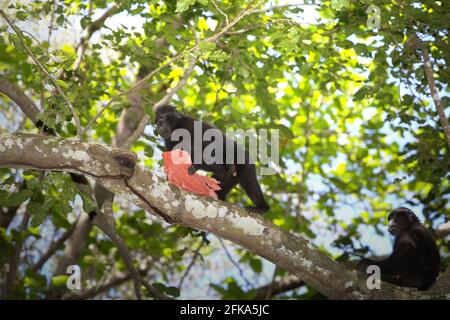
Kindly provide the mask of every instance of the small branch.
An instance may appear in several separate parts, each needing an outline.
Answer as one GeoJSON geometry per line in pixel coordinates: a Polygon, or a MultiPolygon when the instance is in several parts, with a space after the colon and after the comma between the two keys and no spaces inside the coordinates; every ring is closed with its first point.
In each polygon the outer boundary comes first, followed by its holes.
{"type": "Polygon", "coordinates": [[[46,69],[33,54],[26,44],[23,37],[22,32],[19,28],[17,28],[6,14],[1,8],[0,13],[7,22],[10,27],[11,27],[19,38],[19,40],[27,53],[38,67],[41,72],[46,76],[58,92],[62,97],[70,111],[74,119],[78,138],[81,139],[81,128],[80,121],[73,106],[63,91],[59,86],[56,81],[56,80],[46,69]]]}
{"type": "Polygon", "coordinates": [[[449,235],[450,235],[450,221],[439,226],[434,232],[436,238],[439,239],[444,238],[449,235]]]}
{"type": "Polygon", "coordinates": [[[174,94],[175,94],[185,85],[195,66],[198,58],[198,55],[193,55],[193,56],[188,66],[184,72],[183,76],[180,80],[175,86],[174,88],[168,90],[167,94],[161,99],[156,103],[154,104],[153,109],[155,111],[161,106],[162,106],[168,103],[174,94]]]}
{"type": "Polygon", "coordinates": [[[11,258],[9,262],[9,270],[4,284],[2,298],[3,299],[11,298],[14,288],[14,284],[16,280],[20,259],[20,255],[22,252],[22,248],[26,237],[25,233],[27,229],[30,216],[26,211],[24,214],[19,228],[20,232],[20,238],[18,239],[13,252],[11,258]]]}
{"type": "Polygon", "coordinates": [[[275,266],[273,273],[271,282],[270,283],[267,288],[267,291],[264,297],[265,301],[266,300],[270,299],[273,295],[272,296],[273,290],[273,289],[275,282],[277,272],[278,268],[279,267],[275,266]]]}
{"type": "MultiPolygon", "coordinates": [[[[100,17],[96,20],[90,23],[87,28],[86,35],[81,38],[80,42],[76,48],[79,53],[77,59],[74,64],[73,70],[77,70],[79,67],[84,57],[88,44],[88,42],[94,33],[99,30],[106,20],[114,14],[118,12],[119,7],[117,4],[113,4],[113,6],[109,9],[100,17]]],[[[92,9],[92,4],[90,7],[90,12],[92,9]]]]}
{"type": "Polygon", "coordinates": [[[59,0],[53,0],[53,6],[51,15],[50,22],[48,29],[49,29],[48,34],[47,43],[48,41],[48,48],[50,48],[50,44],[51,38],[53,32],[54,24],[54,20],[57,7],[57,1],[59,0]]]}
{"type": "Polygon", "coordinates": [[[202,247],[205,241],[203,238],[200,244],[196,250],[195,249],[194,254],[190,263],[186,269],[178,285],[178,288],[181,288],[183,283],[185,279],[188,275],[191,269],[194,265],[196,261],[196,260],[200,255],[200,250],[202,247]]]}
{"type": "Polygon", "coordinates": [[[75,224],[75,228],[66,245],[63,254],[59,260],[55,270],[54,275],[61,275],[66,274],[67,267],[72,264],[76,264],[87,241],[89,233],[92,229],[92,224],[89,217],[85,214],[81,213],[77,220],[75,224]]]}
{"type": "Polygon", "coordinates": [[[245,276],[243,271],[240,266],[233,258],[222,239],[218,237],[220,243],[225,252],[227,257],[234,266],[235,266],[239,273],[241,277],[251,289],[253,286],[250,282],[245,276]]]}
{"type": "Polygon", "coordinates": [[[63,244],[73,233],[75,229],[75,223],[72,227],[67,230],[66,231],[59,239],[51,244],[47,250],[33,267],[32,269],[36,272],[41,269],[43,265],[47,262],[49,258],[53,256],[54,254],[63,244]]]}
{"type": "Polygon", "coordinates": [[[423,58],[425,74],[436,109],[438,113],[440,122],[444,132],[449,149],[450,151],[450,127],[446,116],[444,107],[442,105],[441,100],[437,91],[435,81],[433,74],[432,66],[428,49],[425,43],[421,42],[420,46],[421,48],[423,58]]]}
{"type": "Polygon", "coordinates": [[[256,14],[268,12],[269,11],[280,10],[291,7],[308,6],[318,6],[318,4],[302,3],[300,4],[289,4],[273,6],[266,8],[264,8],[259,10],[255,10],[251,13],[253,14],[256,14]]]}
{"type": "Polygon", "coordinates": [[[293,275],[289,275],[277,281],[273,281],[269,284],[265,286],[256,289],[255,299],[257,300],[266,299],[270,299],[279,294],[293,290],[305,285],[303,281],[297,277],[293,275]]]}
{"type": "MultiPolygon", "coordinates": [[[[175,87],[169,90],[164,97],[154,104],[153,109],[154,110],[158,109],[159,107],[164,105],[168,103],[172,97],[174,95],[185,85],[195,66],[198,58],[198,56],[194,55],[189,65],[184,72],[183,76],[180,80],[175,86],[175,87]]],[[[139,123],[136,129],[130,137],[126,141],[124,145],[125,148],[128,147],[142,135],[147,124],[149,123],[150,117],[146,114],[139,123]]]]}
{"type": "MultiPolygon", "coordinates": [[[[137,270],[133,264],[133,259],[129,250],[124,241],[117,233],[113,224],[115,221],[108,221],[114,218],[113,217],[109,217],[99,210],[98,209],[95,216],[92,221],[97,227],[105,233],[116,246],[118,250],[133,281],[135,294],[137,299],[140,300],[142,299],[142,295],[140,290],[140,286],[142,285],[147,288],[149,292],[160,299],[166,300],[170,299],[154,287],[147,283],[141,277],[137,270]]],[[[92,189],[90,193],[92,195],[92,189]]]]}
{"type": "Polygon", "coordinates": [[[153,286],[151,285],[147,282],[144,279],[140,278],[140,283],[146,288],[149,293],[158,298],[162,300],[175,300],[171,298],[166,296],[153,286]]]}
{"type": "Polygon", "coordinates": [[[219,12],[221,14],[224,16],[226,22],[226,26],[230,25],[229,24],[229,20],[228,15],[223,12],[220,8],[215,1],[216,0],[212,0],[213,5],[219,12]]]}
{"type": "MultiPolygon", "coordinates": [[[[260,0],[256,5],[252,6],[250,5],[245,9],[230,23],[217,33],[196,43],[194,46],[186,50],[171,58],[166,62],[135,83],[135,84],[131,89],[121,92],[112,98],[98,113],[94,118],[90,120],[88,124],[82,132],[83,134],[87,132],[103,113],[106,110],[111,106],[113,102],[118,100],[119,97],[132,94],[147,87],[147,81],[164,68],[175,63],[181,59],[181,58],[190,53],[195,52],[194,56],[198,59],[197,52],[200,44],[206,42],[216,42],[227,32],[243,18],[263,2],[265,0],[260,0]]],[[[149,121],[149,116],[145,115],[132,137],[128,138],[126,145],[129,145],[142,135],[145,127],[149,121]]],[[[173,95],[182,87],[187,79],[182,83],[180,83],[174,88],[152,108],[155,110],[158,106],[168,102],[173,95]]],[[[196,66],[193,64],[192,68],[196,66]]]]}
{"type": "Polygon", "coordinates": [[[130,274],[123,274],[125,275],[120,275],[113,278],[107,283],[103,284],[98,287],[96,287],[89,289],[77,294],[72,294],[61,297],[65,300],[83,300],[93,298],[100,294],[109,290],[115,287],[119,286],[128,281],[132,279],[130,274]]]}
{"type": "Polygon", "coordinates": [[[104,214],[98,211],[92,222],[103,231],[117,247],[120,255],[124,261],[125,265],[129,272],[133,280],[135,293],[137,299],[140,300],[142,299],[140,288],[140,275],[134,267],[132,258],[130,253],[125,243],[121,237],[119,237],[115,230],[114,226],[111,226],[104,214]]]}
{"type": "Polygon", "coordinates": [[[6,95],[10,99],[15,102],[27,117],[35,124],[37,120],[37,116],[41,110],[37,107],[34,103],[18,86],[14,84],[9,82],[6,78],[0,75],[0,92],[6,95]]]}

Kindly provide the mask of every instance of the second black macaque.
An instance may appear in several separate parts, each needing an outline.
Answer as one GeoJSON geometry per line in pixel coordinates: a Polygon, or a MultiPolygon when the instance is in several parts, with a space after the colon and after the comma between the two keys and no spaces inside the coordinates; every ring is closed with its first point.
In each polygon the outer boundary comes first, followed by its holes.
{"type": "Polygon", "coordinates": [[[230,139],[218,129],[206,123],[183,114],[177,111],[175,107],[168,105],[160,106],[156,111],[156,120],[157,132],[164,139],[166,151],[170,151],[174,149],[184,149],[190,154],[193,165],[189,169],[189,173],[192,174],[197,170],[202,170],[214,173],[212,177],[220,182],[221,189],[217,193],[219,199],[224,200],[229,192],[238,182],[255,205],[246,209],[254,212],[263,213],[270,209],[266,202],[257,178],[255,165],[250,160],[249,154],[234,141],[230,139]],[[193,155],[203,155],[206,148],[215,149],[215,152],[220,152],[213,158],[221,160],[213,162],[193,155]],[[182,148],[180,145],[181,136],[177,134],[173,134],[176,129],[184,129],[189,132],[190,140],[188,144],[184,143],[182,148]],[[232,155],[231,159],[227,159],[227,145],[230,153],[230,146],[234,149],[232,155]],[[208,131],[213,134],[211,139],[205,138],[203,134],[208,131]],[[201,126],[201,136],[195,131],[197,121],[197,128],[201,126]],[[219,142],[212,138],[215,136],[220,136],[219,142]]]}
{"type": "Polygon", "coordinates": [[[440,258],[439,251],[431,232],[422,225],[416,215],[408,208],[401,207],[392,211],[388,216],[389,224],[388,230],[395,238],[392,254],[386,259],[379,261],[364,259],[359,262],[358,268],[364,272],[369,265],[375,265],[380,267],[381,275],[381,280],[402,286],[418,288],[420,290],[427,290],[434,282],[439,274],[440,266],[440,258]]]}

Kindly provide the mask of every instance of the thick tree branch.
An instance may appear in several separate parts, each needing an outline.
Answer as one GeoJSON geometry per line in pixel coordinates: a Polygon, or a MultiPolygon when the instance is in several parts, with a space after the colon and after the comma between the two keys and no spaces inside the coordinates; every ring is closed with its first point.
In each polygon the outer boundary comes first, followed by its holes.
{"type": "Polygon", "coordinates": [[[66,171],[87,174],[110,191],[120,195],[132,203],[154,214],[154,207],[158,208],[173,221],[177,222],[181,225],[212,233],[229,240],[272,262],[303,280],[327,297],[337,299],[414,299],[447,298],[446,294],[433,295],[433,291],[421,292],[383,283],[381,290],[369,290],[366,285],[366,280],[363,274],[354,270],[348,270],[345,266],[334,261],[313,247],[307,239],[292,234],[278,227],[258,214],[250,213],[229,203],[198,196],[181,190],[169,184],[139,165],[133,166],[122,159],[130,154],[119,150],[114,150],[98,144],[43,136],[27,135],[2,135],[0,139],[0,167],[24,167],[45,170],[66,171]]]}
{"type": "MultiPolygon", "coordinates": [[[[64,274],[67,266],[76,262],[86,242],[86,239],[92,227],[91,220],[85,217],[81,220],[77,220],[76,228],[72,233],[65,249],[63,256],[59,259],[57,267],[57,274],[64,274]]],[[[0,77],[0,91],[13,100],[26,116],[28,116],[33,123],[38,127],[37,115],[40,111],[30,98],[18,87],[12,83],[8,82],[6,78],[0,77]]],[[[10,207],[7,212],[3,214],[0,220],[3,227],[7,227],[16,212],[18,208],[10,207]]],[[[39,264],[44,263],[50,257],[43,256],[36,267],[35,265],[35,270],[41,268],[39,264]]],[[[77,183],[78,178],[74,175],[72,178],[79,189],[85,187],[77,183]]],[[[49,248],[53,250],[58,248],[49,248]]],[[[48,253],[53,253],[49,251],[48,253]]]]}
{"type": "Polygon", "coordinates": [[[18,105],[28,118],[30,118],[33,123],[36,123],[39,110],[37,106],[34,103],[18,86],[14,84],[9,82],[6,78],[0,75],[0,92],[4,94],[18,105]]]}

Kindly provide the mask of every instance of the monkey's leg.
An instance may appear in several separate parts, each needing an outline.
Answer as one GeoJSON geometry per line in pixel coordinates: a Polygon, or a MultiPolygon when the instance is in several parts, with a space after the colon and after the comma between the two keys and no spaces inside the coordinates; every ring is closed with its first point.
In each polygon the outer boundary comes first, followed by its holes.
{"type": "Polygon", "coordinates": [[[221,190],[217,191],[218,199],[225,201],[227,195],[231,190],[237,183],[237,178],[235,177],[230,177],[231,178],[229,178],[225,180],[216,179],[221,182],[220,183],[221,190]]]}
{"type": "Polygon", "coordinates": [[[266,202],[260,186],[257,180],[255,165],[251,164],[247,164],[242,166],[237,166],[237,176],[239,184],[240,184],[254,204],[254,207],[247,207],[247,209],[255,212],[262,213],[268,211],[269,207],[266,202]]]}

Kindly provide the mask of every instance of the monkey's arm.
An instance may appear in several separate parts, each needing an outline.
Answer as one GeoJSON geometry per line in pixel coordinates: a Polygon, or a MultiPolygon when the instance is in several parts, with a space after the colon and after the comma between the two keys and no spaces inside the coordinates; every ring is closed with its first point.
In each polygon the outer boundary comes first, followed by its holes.
{"type": "Polygon", "coordinates": [[[394,252],[392,254],[388,259],[381,261],[382,262],[380,266],[382,280],[395,284],[400,285],[404,285],[404,281],[405,277],[408,273],[408,268],[411,264],[412,259],[416,253],[415,250],[414,245],[408,241],[400,241],[398,245],[394,248],[394,252]]]}

